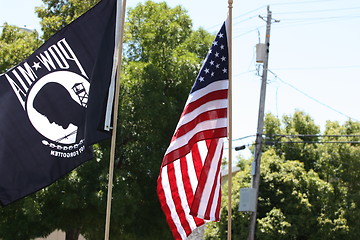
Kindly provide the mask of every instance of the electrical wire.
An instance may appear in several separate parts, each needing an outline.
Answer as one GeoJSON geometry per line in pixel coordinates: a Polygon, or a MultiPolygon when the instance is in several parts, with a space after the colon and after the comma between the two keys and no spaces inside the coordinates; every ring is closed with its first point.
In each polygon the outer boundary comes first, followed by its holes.
{"type": "Polygon", "coordinates": [[[291,14],[296,14],[313,13],[318,13],[327,12],[331,12],[336,11],[334,12],[344,11],[360,9],[360,7],[353,7],[351,8],[347,8],[325,9],[316,10],[302,11],[285,12],[276,12],[276,15],[291,14]]]}
{"type": "Polygon", "coordinates": [[[274,6],[289,5],[305,4],[320,3],[333,1],[337,1],[335,0],[318,0],[314,1],[309,1],[293,2],[282,2],[276,3],[270,4],[274,6]]]}
{"type": "Polygon", "coordinates": [[[315,70],[322,70],[343,69],[356,68],[360,68],[360,65],[351,65],[347,66],[326,66],[308,67],[290,68],[276,68],[272,70],[279,70],[294,71],[315,70]]]}
{"type": "MultiPolygon", "coordinates": [[[[270,136],[291,138],[304,137],[338,137],[336,138],[343,137],[360,137],[360,135],[356,135],[342,134],[328,134],[330,135],[324,134],[293,134],[289,135],[283,134],[273,134],[273,135],[270,136]]],[[[264,135],[265,137],[269,137],[270,135],[264,135]]]]}
{"type": "Polygon", "coordinates": [[[350,144],[360,144],[360,141],[265,141],[264,143],[267,145],[271,145],[282,144],[286,143],[287,144],[307,143],[324,144],[329,144],[327,143],[335,144],[340,143],[345,144],[343,143],[350,144]]]}
{"type": "Polygon", "coordinates": [[[273,74],[275,78],[284,84],[285,84],[302,94],[308,98],[329,109],[343,116],[353,120],[357,122],[360,122],[360,121],[343,113],[328,105],[324,103],[313,97],[301,90],[289,83],[283,80],[276,74],[272,71],[269,68],[268,70],[269,72],[273,74]]]}

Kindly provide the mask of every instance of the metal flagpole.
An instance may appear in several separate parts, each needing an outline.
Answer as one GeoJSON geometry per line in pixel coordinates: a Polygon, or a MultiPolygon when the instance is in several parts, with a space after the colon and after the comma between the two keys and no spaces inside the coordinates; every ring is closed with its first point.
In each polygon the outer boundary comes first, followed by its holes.
{"type": "Polygon", "coordinates": [[[257,205],[258,193],[260,182],[260,164],[261,160],[263,139],[262,139],[264,123],[265,98],[266,92],[266,87],[268,67],[269,47],[270,32],[271,20],[271,11],[269,10],[269,6],[267,6],[267,23],[265,44],[266,48],[265,54],[265,58],[263,66],[263,71],[261,88],[260,93],[260,100],[259,107],[258,122],[255,150],[253,166],[254,175],[252,177],[252,188],[254,188],[256,192],[255,205],[255,211],[251,214],[250,218],[250,222],[248,240],[254,240],[255,232],[256,221],[257,211],[257,205]]]}
{"type": "Polygon", "coordinates": [[[228,63],[229,84],[228,91],[228,240],[231,240],[232,230],[232,218],[231,220],[232,212],[232,203],[231,199],[232,193],[232,16],[233,0],[228,0],[228,7],[229,11],[228,22],[228,32],[227,32],[229,56],[228,63]]]}
{"type": "Polygon", "coordinates": [[[119,101],[120,83],[121,68],[122,58],[122,47],[124,28],[125,18],[126,4],[126,0],[117,0],[116,24],[115,31],[115,45],[114,62],[117,61],[116,70],[115,91],[115,95],[113,111],[113,125],[111,143],[110,158],[109,165],[108,188],[107,203],[106,214],[105,235],[104,239],[107,240],[109,239],[111,209],[112,192],[113,184],[114,161],[115,157],[116,138],[117,130],[117,121],[119,101]]]}

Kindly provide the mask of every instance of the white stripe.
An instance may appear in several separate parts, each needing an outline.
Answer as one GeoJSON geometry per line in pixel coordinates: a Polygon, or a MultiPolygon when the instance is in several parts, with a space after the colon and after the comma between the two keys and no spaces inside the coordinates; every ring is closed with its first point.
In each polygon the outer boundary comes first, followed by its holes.
{"type": "MultiPolygon", "coordinates": [[[[201,197],[198,213],[198,217],[203,218],[204,218],[209,201],[216,174],[216,172],[218,168],[218,164],[221,159],[220,160],[222,145],[222,139],[219,139],[219,141],[216,147],[216,151],[214,156],[211,160],[211,164],[204,188],[201,197]]],[[[209,220],[216,220],[213,218],[209,220]]]]}
{"type": "MultiPolygon", "coordinates": [[[[197,100],[207,94],[215,91],[220,90],[228,89],[228,80],[220,80],[222,81],[217,81],[212,83],[205,87],[197,91],[192,93],[189,95],[184,108],[185,109],[188,104],[197,100]]],[[[177,125],[176,129],[180,126],[181,118],[179,122],[177,125]]],[[[176,130],[174,131],[176,132],[176,130]]]]}
{"type": "Polygon", "coordinates": [[[220,170],[216,184],[215,195],[214,193],[214,198],[210,212],[210,219],[211,221],[215,221],[217,216],[216,217],[216,212],[218,204],[220,204],[219,201],[220,190],[221,184],[221,180],[220,182],[221,176],[221,172],[220,170]]]}
{"type": "Polygon", "coordinates": [[[227,118],[220,118],[222,119],[218,119],[206,121],[200,123],[193,129],[184,135],[176,139],[175,141],[171,142],[165,154],[165,155],[172,151],[181,147],[187,144],[188,144],[189,140],[197,133],[202,131],[215,129],[220,128],[226,128],[227,126],[227,118]]]}
{"type": "Polygon", "coordinates": [[[197,142],[198,147],[200,156],[201,156],[202,165],[204,165],[205,160],[207,155],[208,149],[207,144],[206,146],[206,141],[204,140],[197,142]]]}
{"type": "MultiPolygon", "coordinates": [[[[219,171],[218,177],[216,181],[216,187],[214,197],[214,201],[213,201],[210,213],[210,217],[211,221],[215,221],[216,219],[216,213],[217,207],[220,203],[221,201],[221,199],[219,203],[219,197],[221,190],[221,171],[219,171]]],[[[223,149],[223,145],[224,139],[219,139],[219,145],[221,145],[220,154],[222,153],[223,149]]],[[[219,160],[221,161],[220,157],[219,160]]]]}
{"type": "Polygon", "coordinates": [[[181,222],[178,215],[176,211],[176,207],[171,194],[171,190],[167,172],[167,166],[163,166],[161,172],[161,184],[163,188],[165,196],[167,207],[168,205],[171,215],[171,217],[173,221],[176,226],[178,232],[182,238],[182,239],[186,239],[187,238],[185,230],[182,227],[181,222]]]}
{"type": "Polygon", "coordinates": [[[188,173],[192,189],[192,193],[194,194],[196,190],[198,182],[196,173],[194,165],[194,162],[192,156],[192,152],[191,152],[186,155],[186,160],[188,169],[188,173]]]}
{"type": "Polygon", "coordinates": [[[177,129],[193,120],[201,114],[208,111],[219,109],[226,109],[228,106],[228,100],[226,99],[219,99],[221,100],[216,100],[208,102],[202,105],[195,109],[191,112],[181,117],[177,125],[175,132],[176,134],[177,129]]]}
{"type": "Polygon", "coordinates": [[[186,106],[191,102],[195,101],[209,93],[220,90],[227,90],[228,88],[228,81],[227,79],[225,80],[216,81],[203,88],[196,91],[190,94],[185,105],[186,106]]]}
{"type": "Polygon", "coordinates": [[[192,230],[196,228],[197,227],[195,222],[193,216],[190,215],[190,210],[187,199],[186,193],[184,188],[184,184],[182,180],[182,172],[180,164],[180,161],[175,161],[174,163],[174,167],[176,179],[176,183],[178,188],[178,192],[180,197],[181,203],[181,205],[185,213],[187,221],[189,224],[192,230]]]}

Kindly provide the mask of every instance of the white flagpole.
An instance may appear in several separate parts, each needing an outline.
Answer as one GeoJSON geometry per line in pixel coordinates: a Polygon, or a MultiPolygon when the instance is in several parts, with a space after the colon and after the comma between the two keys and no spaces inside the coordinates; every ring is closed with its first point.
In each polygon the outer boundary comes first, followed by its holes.
{"type": "Polygon", "coordinates": [[[232,232],[232,218],[231,220],[232,212],[232,203],[231,199],[232,193],[232,16],[233,0],[228,0],[229,17],[228,18],[228,30],[227,34],[228,40],[229,60],[228,58],[229,64],[228,68],[229,77],[228,100],[228,240],[231,240],[232,232]]]}
{"type": "Polygon", "coordinates": [[[113,128],[111,141],[110,160],[109,165],[108,188],[107,203],[106,214],[105,235],[104,239],[107,240],[109,239],[110,225],[111,207],[113,180],[114,164],[115,154],[117,126],[117,121],[119,101],[120,83],[122,56],[122,47],[124,31],[125,16],[126,8],[126,0],[117,0],[116,24],[115,31],[115,41],[114,58],[114,62],[116,62],[115,68],[113,68],[113,71],[116,70],[116,81],[113,81],[115,85],[115,96],[113,112],[113,128]]]}

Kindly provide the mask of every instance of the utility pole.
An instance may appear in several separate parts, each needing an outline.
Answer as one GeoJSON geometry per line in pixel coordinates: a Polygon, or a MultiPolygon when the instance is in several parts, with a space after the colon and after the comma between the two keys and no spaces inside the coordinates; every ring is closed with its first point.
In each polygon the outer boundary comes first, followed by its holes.
{"type": "Polygon", "coordinates": [[[267,6],[267,19],[266,21],[267,25],[266,29],[265,50],[265,57],[263,65],[262,84],[261,82],[260,98],[258,118],[257,135],[256,134],[255,151],[254,160],[252,164],[252,188],[255,189],[255,211],[251,213],[250,219],[248,240],[254,240],[256,224],[257,210],[257,205],[259,192],[260,178],[260,165],[262,153],[263,138],[262,140],[264,121],[265,99],[266,91],[268,64],[269,50],[270,30],[272,15],[269,6],[267,6]]]}

